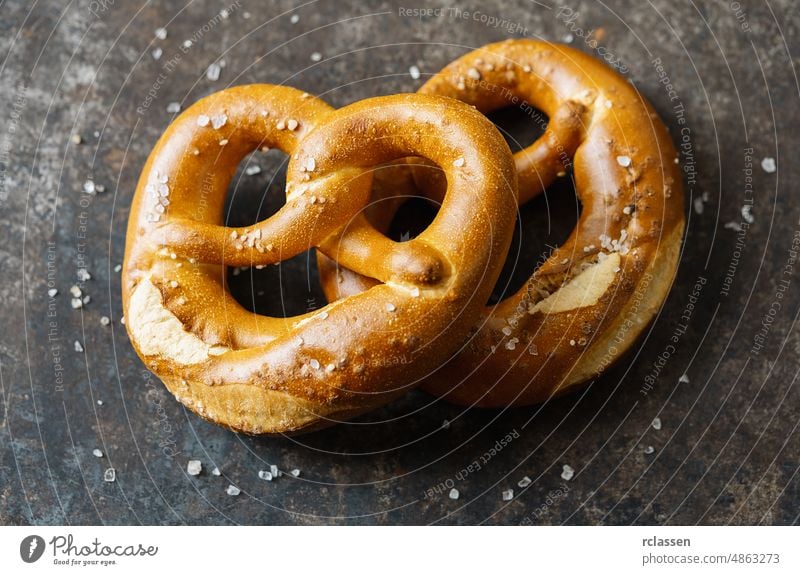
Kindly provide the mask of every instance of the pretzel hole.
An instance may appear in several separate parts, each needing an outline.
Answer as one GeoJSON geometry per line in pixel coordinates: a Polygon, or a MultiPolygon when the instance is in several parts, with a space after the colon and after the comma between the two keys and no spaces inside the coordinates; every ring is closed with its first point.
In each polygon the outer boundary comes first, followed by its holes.
{"type": "MultiPolygon", "coordinates": [[[[271,317],[291,317],[303,314],[325,305],[326,299],[319,285],[316,258],[313,249],[300,254],[277,265],[246,267],[228,267],[227,274],[228,289],[236,301],[249,311],[271,317]]],[[[225,225],[231,227],[250,226],[275,214],[286,202],[285,186],[288,155],[277,149],[272,149],[266,152],[258,150],[245,157],[240,163],[229,187],[224,210],[225,225]]]]}
{"type": "Polygon", "coordinates": [[[267,152],[257,150],[249,154],[240,162],[228,188],[226,196],[224,212],[224,225],[231,227],[250,226],[266,219],[278,212],[286,203],[285,189],[286,183],[286,174],[289,156],[278,149],[271,149],[267,152]]]}
{"type": "Polygon", "coordinates": [[[513,154],[529,146],[543,135],[549,122],[549,117],[543,112],[527,104],[510,105],[491,112],[487,116],[496,126],[505,139],[513,154]]]}
{"type": "Polygon", "coordinates": [[[529,280],[531,276],[546,260],[554,249],[564,243],[576,227],[582,210],[582,206],[577,196],[572,178],[560,178],[548,187],[545,192],[525,203],[520,208],[509,252],[498,280],[487,304],[493,305],[516,293],[529,280]]]}
{"type": "Polygon", "coordinates": [[[387,235],[390,239],[400,242],[408,241],[415,238],[427,228],[434,219],[439,210],[439,206],[426,199],[416,196],[410,196],[400,207],[392,219],[390,225],[387,235]]]}

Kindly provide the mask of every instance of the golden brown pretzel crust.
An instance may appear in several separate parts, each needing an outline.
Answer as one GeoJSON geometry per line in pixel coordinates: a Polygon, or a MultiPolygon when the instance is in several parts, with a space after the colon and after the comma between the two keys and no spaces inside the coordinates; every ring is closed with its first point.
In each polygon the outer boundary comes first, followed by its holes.
{"type": "Polygon", "coordinates": [[[335,111],[323,102],[288,87],[253,85],[229,89],[203,99],[182,113],[161,137],[143,169],[130,213],[123,277],[123,303],[129,336],[139,356],[181,402],[211,421],[246,433],[279,433],[318,428],[382,405],[413,386],[458,346],[477,317],[497,277],[511,237],[517,201],[516,175],[510,151],[501,136],[481,114],[462,103],[438,96],[402,95],[365,100],[335,111]],[[425,156],[444,168],[451,186],[439,217],[409,246],[382,238],[368,253],[347,260],[356,270],[379,277],[381,285],[302,316],[271,319],[242,309],[225,288],[225,266],[274,264],[324,241],[335,232],[342,242],[351,241],[341,228],[354,220],[368,200],[371,178],[368,167],[409,155],[425,156]],[[286,205],[273,216],[245,229],[223,226],[223,206],[228,184],[239,162],[249,151],[267,145],[290,154],[286,205]]]}
{"type": "MultiPolygon", "coordinates": [[[[576,190],[584,208],[577,226],[566,242],[553,253],[518,292],[483,313],[465,347],[424,384],[423,388],[456,404],[496,407],[537,403],[592,378],[618,359],[632,344],[661,307],[676,272],[684,224],[682,184],[675,151],[667,131],[649,104],[624,78],[591,57],[568,47],[531,40],[509,40],[477,49],[450,64],[421,88],[420,93],[445,95],[467,102],[483,112],[524,102],[542,110],[551,117],[545,135],[533,145],[515,154],[521,201],[530,199],[564,171],[572,158],[576,190]]],[[[374,283],[319,256],[324,291],[330,300],[363,290],[374,283]]],[[[441,180],[433,170],[415,169],[416,181],[428,195],[438,199],[441,180]]]]}

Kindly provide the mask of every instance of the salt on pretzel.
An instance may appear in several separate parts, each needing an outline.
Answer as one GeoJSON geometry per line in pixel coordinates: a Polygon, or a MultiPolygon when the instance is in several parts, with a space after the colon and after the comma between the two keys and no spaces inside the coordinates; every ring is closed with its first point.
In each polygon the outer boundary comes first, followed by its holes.
{"type": "Polygon", "coordinates": [[[231,88],[202,99],[180,115],[158,141],[141,174],[130,212],[123,276],[123,302],[128,333],[139,356],[181,402],[207,419],[237,431],[255,434],[272,434],[320,428],[384,404],[416,384],[460,344],[492,289],[510,241],[517,204],[516,175],[511,154],[503,138],[481,114],[460,102],[438,96],[400,95],[365,100],[335,111],[322,101],[291,88],[265,85],[231,88]],[[251,313],[237,303],[226,288],[226,266],[272,265],[302,252],[336,234],[337,242],[351,245],[350,232],[375,241],[347,260],[349,266],[382,280],[379,286],[298,317],[272,318],[251,313]],[[436,219],[415,241],[401,244],[359,226],[359,214],[369,198],[372,166],[410,155],[428,158],[446,171],[450,187],[436,219]],[[250,226],[234,229],[223,225],[223,205],[230,180],[243,156],[263,146],[279,148],[289,155],[286,204],[274,215],[250,226]]]}
{"type": "MultiPolygon", "coordinates": [[[[484,113],[515,104],[538,108],[550,117],[544,136],[514,156],[519,176],[521,203],[533,197],[572,166],[577,194],[583,206],[579,222],[567,241],[552,253],[518,292],[484,311],[464,349],[424,383],[423,388],[456,404],[495,407],[534,404],[575,387],[599,374],[629,349],[663,304],[676,272],[684,226],[683,193],[677,155],[666,129],[651,106],[623,77],[590,56],[562,45],[524,39],[491,44],[460,57],[428,81],[418,92],[448,96],[469,103],[484,113]]],[[[330,301],[367,289],[374,282],[318,255],[324,290],[330,301]]],[[[435,170],[415,168],[416,181],[424,194],[438,200],[443,179],[435,170]]],[[[402,195],[403,181],[388,184],[388,195],[402,195]]],[[[383,226],[388,226],[391,214],[380,215],[383,226]]],[[[396,198],[384,205],[397,208],[396,198]]]]}

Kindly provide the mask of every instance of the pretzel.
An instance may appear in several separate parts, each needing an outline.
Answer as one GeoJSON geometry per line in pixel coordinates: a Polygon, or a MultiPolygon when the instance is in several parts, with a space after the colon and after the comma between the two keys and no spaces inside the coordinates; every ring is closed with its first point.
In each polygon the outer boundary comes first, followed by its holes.
{"type": "Polygon", "coordinates": [[[143,168],[130,213],[123,276],[123,301],[128,335],[139,356],[181,402],[206,419],[237,431],[253,434],[273,434],[321,428],[384,404],[415,384],[461,343],[489,294],[510,241],[517,201],[516,174],[508,145],[484,116],[462,103],[438,96],[396,95],[362,101],[335,111],[322,101],[288,87],[253,85],[228,89],[200,100],[180,115],[161,137],[143,168]],[[352,232],[373,240],[361,253],[346,260],[353,269],[380,279],[381,285],[300,316],[276,319],[251,313],[237,303],[226,288],[226,266],[261,266],[280,262],[325,241],[332,234],[348,246],[352,232]],[[397,244],[376,231],[358,227],[359,214],[369,198],[372,166],[408,155],[427,157],[442,167],[450,183],[442,209],[434,222],[412,242],[397,244]],[[276,214],[251,226],[232,228],[223,225],[223,206],[229,182],[244,155],[262,146],[277,147],[289,155],[286,203],[276,214]]]}
{"type": "MultiPolygon", "coordinates": [[[[520,186],[520,202],[529,200],[572,167],[577,194],[583,207],[577,226],[564,244],[554,251],[519,291],[493,307],[484,310],[464,348],[423,385],[423,389],[457,404],[496,407],[534,404],[571,389],[599,374],[629,349],[663,304],[676,271],[684,226],[682,185],[677,155],[664,125],[644,98],[622,77],[593,58],[566,46],[522,39],[487,45],[456,60],[422,86],[420,93],[445,95],[465,102],[485,113],[510,105],[541,109],[550,119],[543,137],[514,155],[520,186]]],[[[324,290],[330,301],[367,289],[373,282],[320,255],[319,264],[324,290]]],[[[443,180],[436,171],[417,167],[414,176],[423,194],[438,200],[443,180]]],[[[385,229],[409,182],[395,179],[383,193],[393,198],[379,219],[385,229]]]]}

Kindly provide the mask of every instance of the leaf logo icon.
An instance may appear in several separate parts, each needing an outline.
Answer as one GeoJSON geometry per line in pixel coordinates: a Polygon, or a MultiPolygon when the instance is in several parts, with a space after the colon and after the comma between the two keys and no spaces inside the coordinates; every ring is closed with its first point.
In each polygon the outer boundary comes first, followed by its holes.
{"type": "Polygon", "coordinates": [[[40,559],[44,552],[46,547],[44,539],[37,535],[30,535],[23,539],[20,545],[20,555],[23,561],[27,563],[33,563],[40,559]]]}

